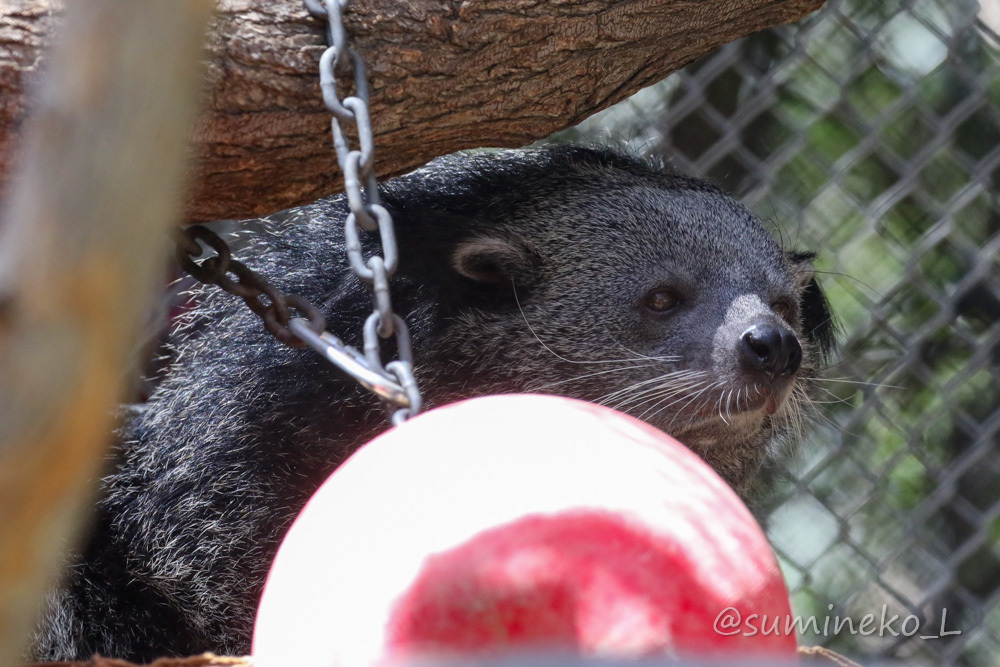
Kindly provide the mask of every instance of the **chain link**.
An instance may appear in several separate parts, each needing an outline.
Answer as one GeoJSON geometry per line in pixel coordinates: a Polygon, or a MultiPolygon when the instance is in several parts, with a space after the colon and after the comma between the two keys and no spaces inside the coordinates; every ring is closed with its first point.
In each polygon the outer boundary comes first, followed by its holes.
{"type": "Polygon", "coordinates": [[[288,329],[291,307],[304,316],[311,330],[318,333],[325,329],[325,319],[321,312],[301,296],[294,294],[285,294],[269,283],[264,277],[250,269],[238,260],[232,259],[230,249],[223,239],[206,227],[195,226],[184,229],[177,229],[175,235],[177,261],[187,273],[202,283],[216,285],[225,291],[241,298],[254,313],[261,317],[266,329],[281,342],[292,347],[304,347],[305,343],[288,329]],[[195,260],[203,251],[197,240],[202,241],[217,253],[198,264],[195,260]],[[229,277],[229,272],[237,276],[236,282],[229,277]],[[262,296],[267,297],[267,303],[261,300],[262,296]]]}
{"type": "Polygon", "coordinates": [[[409,333],[406,323],[393,309],[388,282],[398,266],[398,252],[391,213],[381,205],[374,168],[374,140],[370,121],[366,68],[360,54],[348,47],[342,14],[349,0],[303,0],[310,14],[325,21],[329,45],[320,60],[320,82],[324,103],[330,112],[333,143],[344,178],[346,197],[350,211],[344,223],[346,252],[351,269],[360,280],[372,288],[374,310],[367,318],[363,332],[364,350],[363,354],[326,331],[323,315],[302,296],[283,293],[233,257],[227,244],[212,231],[200,225],[177,231],[176,258],[185,271],[201,282],[215,285],[239,297],[263,320],[265,328],[284,344],[294,347],[310,346],[381,398],[395,426],[420,411],[422,400],[414,375],[409,333]],[[342,100],[337,91],[336,69],[353,69],[355,94],[342,100]],[[382,254],[364,258],[359,228],[378,235],[382,254]],[[382,343],[395,338],[396,359],[382,364],[382,343]],[[340,122],[353,123],[360,147],[353,150],[340,122]],[[203,251],[199,239],[217,254],[199,262],[194,261],[203,251]],[[305,317],[291,318],[291,308],[305,317]],[[237,276],[236,282],[228,276],[229,272],[237,276]]]}
{"type": "Polygon", "coordinates": [[[320,59],[320,83],[324,102],[331,114],[331,126],[335,151],[344,179],[345,192],[350,212],[344,223],[346,252],[351,267],[357,277],[372,288],[374,309],[364,327],[364,358],[369,368],[396,381],[407,399],[405,405],[400,401],[386,402],[393,423],[399,423],[420,410],[421,400],[413,375],[409,333],[405,321],[393,311],[388,282],[398,267],[398,251],[391,214],[380,203],[374,166],[374,136],[370,120],[367,78],[364,59],[348,45],[342,14],[349,0],[304,0],[307,8],[313,15],[326,21],[329,46],[320,59]],[[378,234],[382,253],[364,259],[358,226],[365,231],[378,234]],[[342,71],[352,68],[356,95],[342,98],[338,92],[337,75],[338,67],[342,71]],[[382,365],[382,342],[395,338],[397,359],[382,365]],[[340,122],[353,124],[358,140],[358,148],[352,148],[340,122]]]}

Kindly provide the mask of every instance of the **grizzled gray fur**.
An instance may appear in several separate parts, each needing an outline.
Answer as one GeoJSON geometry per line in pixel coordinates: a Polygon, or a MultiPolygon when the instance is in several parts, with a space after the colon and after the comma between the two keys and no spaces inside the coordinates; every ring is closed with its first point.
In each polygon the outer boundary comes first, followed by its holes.
{"type": "MultiPolygon", "coordinates": [[[[556,393],[615,406],[673,434],[707,460],[736,490],[743,492],[777,438],[796,429],[812,378],[831,340],[832,324],[808,256],[783,252],[748,209],[713,186],[607,150],[559,147],[450,157],[383,185],[383,201],[395,218],[402,262],[392,284],[394,305],[411,327],[416,371],[428,408],[482,394],[529,391],[556,393]]],[[[35,659],[88,658],[93,652],[144,662],[161,655],[248,653],[256,602],[280,538],[311,493],[354,449],[387,427],[376,400],[309,349],[292,350],[277,343],[238,300],[209,287],[199,295],[201,304],[172,335],[172,363],[149,402],[133,411],[122,426],[115,464],[104,484],[93,534],[51,600],[34,648],[35,659]]],[[[327,199],[272,221],[241,258],[286,291],[302,294],[323,310],[333,331],[360,348],[360,331],[372,304],[368,291],[348,270],[341,237],[346,202],[342,197],[327,199]]]]}

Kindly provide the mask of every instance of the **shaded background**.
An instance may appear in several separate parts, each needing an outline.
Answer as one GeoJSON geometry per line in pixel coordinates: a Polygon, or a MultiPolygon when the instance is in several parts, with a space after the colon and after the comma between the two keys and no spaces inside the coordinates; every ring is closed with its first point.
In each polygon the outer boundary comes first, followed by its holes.
{"type": "Polygon", "coordinates": [[[777,492],[760,507],[793,594],[796,614],[817,616],[820,633],[806,632],[801,643],[825,645],[855,658],[899,659],[908,664],[1000,665],[1000,201],[997,195],[1000,176],[1000,2],[830,0],[824,9],[798,24],[764,32],[733,44],[551,140],[625,140],[638,152],[660,156],[678,169],[710,178],[743,198],[791,247],[818,250],[821,278],[843,328],[842,343],[817,405],[820,416],[800,449],[777,473],[777,492]],[[890,616],[915,614],[924,622],[915,637],[823,631],[824,618],[880,616],[884,604],[890,616]],[[946,630],[962,632],[935,640],[918,636],[940,634],[942,610],[947,610],[946,630]]]}

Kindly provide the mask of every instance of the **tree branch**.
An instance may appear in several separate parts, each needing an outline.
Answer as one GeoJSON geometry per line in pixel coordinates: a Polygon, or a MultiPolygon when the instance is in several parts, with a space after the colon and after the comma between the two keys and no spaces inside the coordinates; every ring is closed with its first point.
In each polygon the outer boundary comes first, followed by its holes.
{"type": "MultiPolygon", "coordinates": [[[[477,146],[520,146],[567,127],[647,86],[722,44],[772,25],[794,20],[821,6],[824,0],[720,0],[712,3],[687,0],[581,0],[553,3],[530,0],[354,0],[346,15],[347,31],[368,64],[379,176],[399,174],[442,154],[477,146]]],[[[307,14],[300,0],[217,0],[218,13],[207,39],[210,55],[207,71],[208,102],[194,134],[199,159],[187,207],[190,220],[206,220],[258,215],[312,200],[341,189],[329,132],[329,115],[321,103],[317,80],[318,60],[324,48],[320,22],[307,14]]],[[[36,64],[62,0],[6,0],[0,11],[0,59],[0,121],[0,156],[10,154],[16,126],[24,112],[23,83],[36,64]]],[[[0,159],[0,185],[10,162],[0,159]]]]}

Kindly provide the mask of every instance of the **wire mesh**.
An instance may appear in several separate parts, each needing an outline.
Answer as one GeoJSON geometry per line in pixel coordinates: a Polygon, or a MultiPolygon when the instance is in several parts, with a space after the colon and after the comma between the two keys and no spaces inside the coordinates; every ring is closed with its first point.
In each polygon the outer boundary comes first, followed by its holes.
{"type": "Polygon", "coordinates": [[[808,624],[800,642],[824,645],[856,659],[895,659],[910,664],[1000,665],[1000,198],[1000,2],[830,0],[823,9],[797,25],[778,28],[735,42],[555,139],[626,139],[637,151],[660,156],[678,169],[711,178],[737,194],[774,226],[787,246],[819,250],[823,284],[844,329],[837,361],[825,374],[815,426],[785,466],[762,512],[792,591],[794,611],[808,624]]]}

